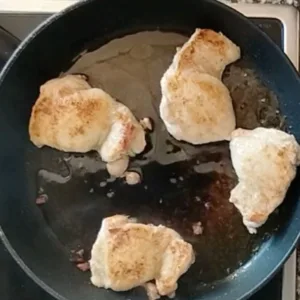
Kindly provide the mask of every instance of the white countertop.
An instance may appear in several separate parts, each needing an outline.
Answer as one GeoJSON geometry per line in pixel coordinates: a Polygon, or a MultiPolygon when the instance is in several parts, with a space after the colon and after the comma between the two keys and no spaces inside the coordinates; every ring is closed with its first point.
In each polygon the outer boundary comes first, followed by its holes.
{"type": "Polygon", "coordinates": [[[10,12],[47,12],[58,11],[63,9],[75,3],[81,1],[85,1],[83,0],[0,0],[0,9],[1,11],[10,12]]]}
{"type": "MultiPolygon", "coordinates": [[[[41,13],[46,12],[56,12],[65,8],[77,2],[86,0],[0,0],[0,11],[5,12],[16,13],[20,12],[24,13],[31,12],[37,12],[41,13]]],[[[293,5],[299,8],[300,0],[256,0],[255,2],[266,4],[264,3],[281,4],[293,5]]],[[[229,3],[233,3],[237,2],[242,3],[253,3],[255,0],[220,0],[220,1],[229,3]]]]}

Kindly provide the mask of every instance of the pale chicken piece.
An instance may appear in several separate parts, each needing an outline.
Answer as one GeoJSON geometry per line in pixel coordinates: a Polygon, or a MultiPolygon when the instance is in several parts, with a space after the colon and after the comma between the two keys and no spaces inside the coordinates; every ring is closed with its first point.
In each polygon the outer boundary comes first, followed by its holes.
{"type": "Polygon", "coordinates": [[[40,94],[32,110],[29,127],[30,140],[39,147],[46,145],[62,151],[71,152],[80,152],[82,153],[94,150],[98,151],[102,159],[106,162],[110,163],[110,168],[114,170],[114,173],[120,176],[124,173],[128,164],[128,156],[133,156],[143,151],[146,145],[145,138],[145,133],[142,127],[127,107],[113,99],[109,94],[98,88],[93,88],[86,82],[86,78],[81,75],[68,75],[64,77],[50,80],[40,87],[40,94]]]}
{"type": "Polygon", "coordinates": [[[231,63],[240,58],[240,49],[236,45],[223,35],[207,29],[197,29],[191,37],[176,54],[171,65],[162,77],[161,82],[162,99],[160,105],[160,115],[165,124],[168,131],[174,138],[194,144],[202,144],[224,140],[228,140],[232,131],[235,129],[235,116],[233,108],[232,101],[229,91],[221,81],[222,74],[227,64],[231,63]]]}
{"type": "Polygon", "coordinates": [[[151,225],[140,224],[124,215],[115,215],[104,219],[96,240],[92,248],[90,264],[92,276],[91,281],[95,286],[100,287],[109,288],[115,291],[125,291],[145,284],[154,279],[158,295],[174,297],[174,293],[177,288],[177,281],[181,275],[186,272],[194,261],[194,253],[191,245],[183,240],[180,235],[173,230],[161,225],[157,226],[151,225]]]}
{"type": "Polygon", "coordinates": [[[141,177],[139,173],[137,172],[130,172],[126,171],[124,175],[125,175],[125,180],[128,185],[135,185],[141,182],[141,177]]]}
{"type": "Polygon", "coordinates": [[[239,179],[239,183],[231,192],[230,201],[235,205],[242,215],[244,224],[250,233],[257,233],[257,228],[265,223],[269,216],[283,201],[290,185],[296,174],[296,169],[299,164],[300,148],[293,135],[288,134],[282,131],[275,129],[257,128],[253,130],[236,129],[232,134],[232,138],[230,142],[230,149],[233,166],[239,179]]]}
{"type": "Polygon", "coordinates": [[[164,75],[162,82],[162,87],[163,95],[160,106],[160,115],[164,122],[169,133],[178,140],[185,141],[194,144],[202,144],[224,140],[229,140],[230,134],[235,129],[235,117],[231,98],[228,90],[221,81],[207,74],[201,73],[192,73],[187,77],[181,73],[174,73],[170,72],[164,75]]]}

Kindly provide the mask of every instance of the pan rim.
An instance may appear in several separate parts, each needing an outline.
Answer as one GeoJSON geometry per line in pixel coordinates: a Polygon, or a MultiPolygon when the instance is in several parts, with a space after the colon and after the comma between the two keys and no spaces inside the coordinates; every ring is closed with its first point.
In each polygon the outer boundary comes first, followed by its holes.
{"type": "MultiPolygon", "coordinates": [[[[97,0],[82,0],[82,1],[75,3],[59,12],[51,16],[35,28],[20,44],[10,58],[0,73],[0,88],[8,72],[16,60],[21,54],[26,46],[31,43],[32,40],[58,19],[61,18],[70,12],[74,10],[97,0]]],[[[300,237],[300,225],[300,217],[297,224],[294,223],[292,227],[288,229],[294,235],[288,238],[290,242],[286,248],[286,252],[277,263],[263,280],[258,280],[248,291],[239,293],[240,294],[236,300],[239,300],[248,298],[261,288],[266,285],[279,270],[282,265],[286,262],[296,246],[300,237]]],[[[16,262],[31,279],[53,297],[58,300],[69,300],[56,292],[56,291],[37,276],[27,265],[15,250],[6,236],[0,224],[0,237],[7,250],[16,262]]],[[[272,40],[269,36],[262,31],[253,24],[249,22],[248,18],[243,15],[234,9],[221,2],[213,0],[205,0],[213,5],[231,13],[239,16],[239,18],[248,23],[257,34],[263,36],[274,49],[289,68],[291,72],[300,85],[300,78],[296,69],[290,60],[272,40]]],[[[196,296],[195,300],[200,300],[200,296],[196,296]]],[[[226,282],[226,277],[222,281],[226,282]]]]}

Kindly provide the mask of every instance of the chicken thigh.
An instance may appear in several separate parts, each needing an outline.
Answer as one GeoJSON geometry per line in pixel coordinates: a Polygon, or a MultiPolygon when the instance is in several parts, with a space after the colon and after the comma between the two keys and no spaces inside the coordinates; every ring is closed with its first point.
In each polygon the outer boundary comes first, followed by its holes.
{"type": "Polygon", "coordinates": [[[159,226],[140,224],[134,220],[122,215],[115,215],[104,219],[96,240],[92,248],[90,264],[92,276],[91,281],[95,286],[100,287],[109,288],[115,291],[125,291],[143,285],[152,280],[155,280],[155,284],[158,294],[172,296],[177,288],[177,281],[181,275],[185,273],[194,261],[194,253],[191,245],[183,240],[178,233],[171,229],[160,225],[159,226]]]}
{"type": "Polygon", "coordinates": [[[93,150],[98,151],[102,159],[108,163],[108,170],[111,170],[112,175],[119,176],[123,174],[128,165],[128,157],[139,153],[143,151],[146,144],[144,130],[128,108],[114,99],[102,90],[98,88],[92,88],[87,82],[85,77],[81,75],[68,75],[64,77],[50,80],[40,87],[40,94],[32,110],[29,127],[30,140],[39,147],[46,145],[62,151],[71,152],[87,152],[93,150]]]}
{"type": "Polygon", "coordinates": [[[293,136],[277,129],[259,128],[252,130],[237,129],[232,134],[232,138],[230,142],[230,149],[233,166],[239,179],[239,183],[231,192],[230,201],[235,205],[242,215],[244,224],[250,233],[256,233],[258,227],[265,223],[269,215],[283,202],[286,193],[290,185],[296,174],[296,169],[299,164],[300,147],[293,136]]]}
{"type": "Polygon", "coordinates": [[[223,35],[207,29],[197,29],[191,37],[176,54],[171,65],[162,77],[161,82],[162,98],[160,106],[160,115],[165,124],[168,131],[174,138],[194,144],[201,144],[229,139],[231,133],[235,127],[235,116],[229,91],[221,81],[222,74],[226,66],[240,58],[240,49],[236,45],[223,35]]]}

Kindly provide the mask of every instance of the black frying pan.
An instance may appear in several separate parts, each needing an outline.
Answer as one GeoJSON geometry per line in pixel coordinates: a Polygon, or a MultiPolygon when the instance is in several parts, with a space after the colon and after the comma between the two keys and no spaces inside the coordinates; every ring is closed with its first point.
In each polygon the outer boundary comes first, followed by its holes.
{"type": "Polygon", "coordinates": [[[294,181],[283,204],[254,237],[248,234],[237,211],[228,201],[230,189],[237,183],[231,164],[227,142],[195,147],[177,142],[167,134],[157,114],[157,106],[160,100],[159,80],[175,52],[176,42],[162,45],[148,32],[138,38],[135,47],[144,44],[151,46],[152,54],[137,62],[118,59],[130,54],[131,48],[109,50],[105,61],[95,57],[93,63],[78,64],[88,56],[79,53],[95,50],[116,38],[143,31],[162,31],[166,34],[162,40],[171,41],[170,32],[188,36],[198,27],[221,31],[242,48],[242,59],[227,69],[224,75],[224,81],[232,93],[238,126],[249,128],[260,126],[275,127],[289,130],[300,140],[299,111],[300,80],[296,71],[281,50],[262,32],[248,20],[233,10],[217,2],[208,0],[197,1],[157,0],[147,1],[93,0],[82,2],[50,18],[30,35],[16,51],[1,74],[0,93],[0,119],[1,137],[0,160],[0,210],[1,238],[13,257],[31,277],[57,299],[79,300],[86,299],[147,299],[142,287],[122,294],[91,287],[88,274],[79,272],[69,260],[71,251],[83,248],[88,255],[103,218],[116,213],[129,214],[143,222],[167,225],[177,230],[188,241],[192,243],[196,252],[196,262],[180,281],[176,299],[216,299],[229,300],[246,298],[271,278],[289,256],[299,238],[300,212],[298,178],[294,181]],[[136,186],[127,186],[122,179],[111,181],[96,153],[81,154],[63,153],[49,148],[37,149],[28,140],[28,122],[32,106],[38,95],[40,85],[51,78],[59,76],[62,72],[85,72],[90,78],[91,84],[102,87],[113,96],[124,102],[131,98],[131,107],[138,117],[152,117],[155,123],[155,131],[147,137],[149,144],[145,152],[134,159],[132,166],[142,172],[143,182],[136,186]],[[200,220],[204,229],[202,236],[194,236],[192,225],[200,220]],[[35,200],[39,194],[47,194],[48,202],[41,207],[36,207],[35,200]],[[120,72],[133,80],[122,83],[119,76],[120,72]],[[93,67],[96,63],[105,68],[95,73],[93,67]],[[110,50],[117,52],[112,58],[110,50]]]}

